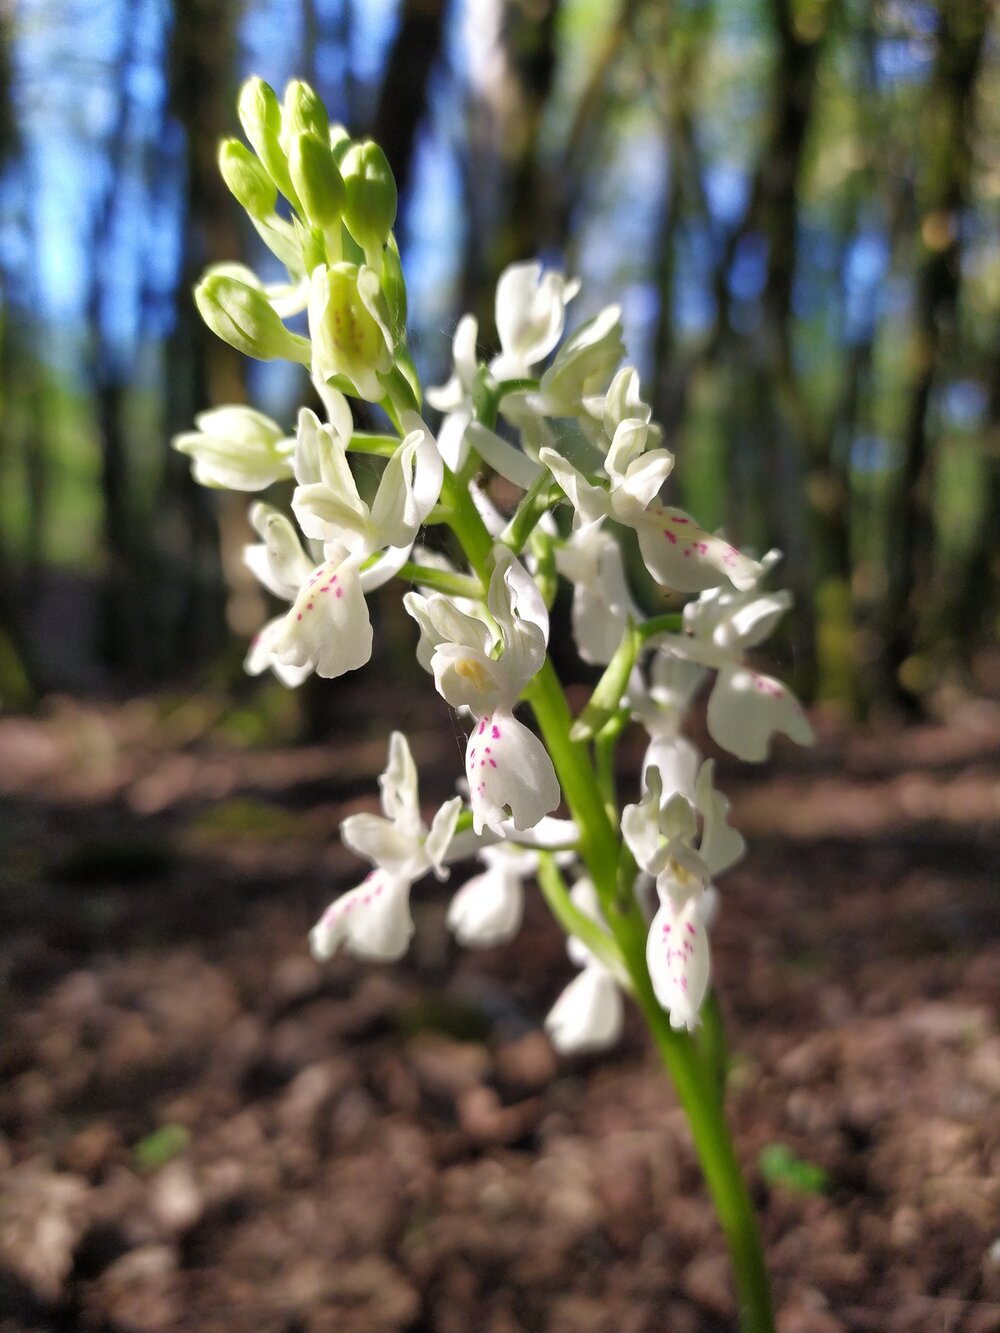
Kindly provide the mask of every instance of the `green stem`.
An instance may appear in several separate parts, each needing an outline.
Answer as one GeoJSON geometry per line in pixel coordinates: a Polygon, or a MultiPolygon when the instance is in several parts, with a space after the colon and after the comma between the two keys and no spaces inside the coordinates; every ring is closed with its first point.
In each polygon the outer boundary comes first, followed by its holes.
{"type": "Polygon", "coordinates": [[[734,1149],[725,1116],[724,1104],[712,1071],[706,1068],[689,1033],[674,1032],[651,990],[645,962],[631,973],[641,1008],[689,1120],[698,1156],[729,1247],[736,1278],[740,1304],[740,1328],[743,1333],[774,1333],[774,1318],[769,1281],[754,1209],[734,1149]]]}
{"type": "Polygon", "coordinates": [[[454,596],[479,600],[484,597],[483,587],[478,579],[409,561],[402,565],[397,573],[397,577],[409,583],[454,596]]]}
{"type": "Polygon", "coordinates": [[[650,618],[636,628],[643,643],[656,636],[663,633],[677,633],[683,631],[683,616],[681,612],[664,614],[650,618]]]}
{"type": "Polygon", "coordinates": [[[349,452],[353,452],[390,458],[395,454],[400,445],[400,439],[396,436],[355,431],[352,435],[348,448],[349,452]]]}
{"type": "Polygon", "coordinates": [[[547,472],[543,472],[537,478],[521,500],[515,512],[501,536],[501,540],[516,554],[520,553],[532,532],[542,517],[552,509],[560,490],[547,472]]]}
{"type": "Polygon", "coordinates": [[[567,934],[578,937],[616,976],[623,972],[621,958],[614,939],[598,923],[578,909],[574,904],[553,855],[541,852],[536,878],[543,895],[553,915],[567,934]]]}

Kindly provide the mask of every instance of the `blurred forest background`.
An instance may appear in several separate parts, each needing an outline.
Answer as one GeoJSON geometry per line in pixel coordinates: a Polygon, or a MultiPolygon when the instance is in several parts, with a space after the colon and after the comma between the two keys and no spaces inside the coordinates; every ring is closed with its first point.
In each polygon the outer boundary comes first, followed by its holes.
{"type": "Polygon", "coordinates": [[[238,256],[265,272],[267,260],[220,181],[215,161],[219,138],[238,133],[234,101],[239,82],[256,72],[279,89],[294,75],[314,83],[337,119],[383,143],[401,186],[398,232],[410,291],[416,355],[427,384],[446,377],[456,317],[473,308],[491,337],[493,284],[505,263],[535,254],[584,278],[571,323],[622,299],[627,343],[678,460],[679,499],[705,522],[760,550],[781,545],[799,605],[783,665],[802,692],[856,714],[890,702],[933,707],[999,686],[993,640],[1000,611],[1000,37],[990,0],[198,0],[5,0],[0,71],[0,395],[0,698],[15,708],[52,689],[116,691],[195,679],[235,681],[247,633],[264,612],[238,571],[244,503],[197,490],[167,440],[207,404],[248,400],[290,426],[304,387],[294,371],[244,362],[200,327],[189,292],[204,264],[238,256]]]}

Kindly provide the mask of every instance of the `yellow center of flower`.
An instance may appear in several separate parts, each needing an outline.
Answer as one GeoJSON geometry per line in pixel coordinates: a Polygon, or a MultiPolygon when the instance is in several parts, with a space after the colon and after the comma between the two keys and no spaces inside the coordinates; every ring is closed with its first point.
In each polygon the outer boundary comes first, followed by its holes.
{"type": "Polygon", "coordinates": [[[482,691],[488,689],[490,682],[489,676],[481,663],[474,658],[462,658],[456,661],[454,669],[459,676],[471,682],[477,690],[482,691]]]}

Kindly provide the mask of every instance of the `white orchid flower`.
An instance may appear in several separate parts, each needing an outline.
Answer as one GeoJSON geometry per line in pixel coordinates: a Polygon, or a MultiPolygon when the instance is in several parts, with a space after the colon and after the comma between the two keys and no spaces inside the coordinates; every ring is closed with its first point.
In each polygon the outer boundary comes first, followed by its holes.
{"type": "MultiPolygon", "coordinates": [[[[624,1000],[618,981],[606,965],[576,936],[567,939],[567,951],[572,961],[583,970],[565,988],[546,1017],[545,1026],[555,1049],[562,1054],[575,1054],[606,1049],[619,1040],[624,1022],[624,1000]]],[[[589,879],[581,878],[573,886],[569,895],[575,907],[605,930],[606,926],[593,884],[589,879]]]]}
{"type": "Polygon", "coordinates": [[[567,280],[563,274],[551,269],[543,272],[540,262],[530,261],[508,266],[499,279],[496,291],[495,316],[501,352],[490,364],[490,372],[497,381],[530,377],[533,367],[543,361],[562,339],[565,323],[565,307],[580,289],[579,280],[567,280]]]}
{"type": "Polygon", "coordinates": [[[410,593],[404,600],[407,610],[422,625],[419,658],[433,673],[437,690],[453,708],[467,708],[479,721],[468,741],[466,764],[475,833],[487,826],[498,832],[509,814],[517,831],[528,830],[559,804],[560,790],[552,763],[542,742],[512,715],[521,691],[544,663],[548,636],[548,614],[536,583],[508,549],[498,545],[487,600],[488,610],[498,630],[498,636],[480,619],[464,614],[440,594],[426,598],[410,593]]]}
{"type": "Polygon", "coordinates": [[[562,1054],[577,1054],[607,1049],[620,1039],[624,1021],[624,1002],[620,988],[611,973],[600,963],[595,961],[584,968],[564,989],[545,1019],[545,1027],[556,1050],[562,1054]]]}
{"type": "Polygon", "coordinates": [[[755,586],[762,567],[722,539],[707,532],[681,510],[660,504],[656,496],[673,467],[673,454],[659,447],[647,451],[651,427],[641,418],[626,418],[617,424],[604,464],[608,484],[591,481],[556,450],[544,447],[538,456],[559,483],[574,509],[574,524],[578,529],[610,517],[635,530],[644,563],[652,576],[661,584],[681,592],[699,592],[728,580],[740,590],[755,586]]]}
{"type": "Polygon", "coordinates": [[[439,879],[445,879],[444,858],[452,839],[462,802],[460,797],[454,797],[441,806],[428,829],[421,819],[416,768],[405,736],[398,731],[390,735],[388,766],[379,779],[383,815],[363,813],[346,817],[341,824],[341,838],[345,845],[380,868],[413,881],[432,870],[439,879]]]}
{"type": "Polygon", "coordinates": [[[557,570],[573,585],[572,620],[573,637],[580,655],[585,662],[602,665],[609,663],[620,644],[629,621],[640,623],[642,615],[632,598],[627,583],[620,546],[612,536],[595,524],[573,533],[565,545],[557,547],[555,557],[557,570]]]}
{"type": "Polygon", "coordinates": [[[452,343],[453,369],[451,377],[444,385],[428,388],[425,395],[427,401],[432,407],[445,414],[437,436],[438,447],[443,460],[452,471],[458,471],[466,461],[469,447],[465,433],[473,417],[473,392],[478,371],[476,352],[478,333],[478,321],[471,315],[465,315],[459,321],[452,343]]]}
{"type": "Polygon", "coordinates": [[[659,770],[652,766],[646,775],[644,797],[636,804],[626,806],[622,815],[622,835],[640,866],[655,877],[659,904],[647,938],[647,964],[658,1001],[670,1014],[672,1026],[691,1028],[697,1025],[700,1007],[708,987],[710,966],[707,926],[716,904],[711,879],[735,863],[745,851],[744,839],[727,821],[729,802],[714,786],[714,761],[704,761],[697,777],[693,801],[677,790],[666,799],[659,770]]]}
{"type": "Polygon", "coordinates": [[[525,879],[534,873],[538,864],[538,852],[504,843],[483,847],[477,854],[487,869],[471,878],[457,891],[448,909],[447,923],[459,943],[467,947],[485,948],[506,942],[514,938],[520,928],[523,915],[525,879]]]}
{"type": "Polygon", "coordinates": [[[397,451],[387,462],[371,507],[360,498],[347,460],[345,443],[334,425],[323,425],[305,408],[300,414],[294,465],[298,485],[291,504],[304,534],[322,546],[324,559],[317,567],[307,561],[288,520],[279,524],[274,510],[253,509],[250,519],[265,538],[264,546],[251,546],[245,552],[245,561],[270,590],[293,603],[284,618],[265,627],[246,663],[249,671],[280,665],[330,678],[364,665],[370,658],[373,637],[364,595],[390,579],[406,559],[418,531],[439,494],[444,471],[433,438],[414,413],[404,422],[409,428],[397,451]]]}
{"type": "Polygon", "coordinates": [[[374,869],[359,886],[333,901],[309,935],[313,953],[319,960],[329,959],[341,946],[359,956],[390,961],[403,955],[414,930],[408,901],[413,883],[431,870],[441,879],[448,875],[443,863],[453,837],[462,802],[457,796],[440,807],[428,828],[420,814],[417,772],[404,734],[394,731],[390,738],[388,765],[379,780],[383,815],[360,814],[347,817],[340,826],[343,843],[372,862],[374,869]]]}
{"type": "Polygon", "coordinates": [[[814,732],[797,699],[782,682],[744,665],[745,652],[763,643],[792,603],[788,591],[764,594],[710,590],[684,609],[684,634],[665,634],[657,640],[660,649],[683,660],[718,670],[708,703],[707,722],[710,734],[719,745],[743,760],[756,762],[767,759],[772,735],[779,731],[803,746],[814,742],[814,732]]]}
{"type": "Polygon", "coordinates": [[[251,492],[262,490],[279,480],[291,476],[294,441],[286,438],[280,426],[262,413],[246,407],[233,405],[202,412],[195,417],[196,430],[177,435],[172,442],[174,448],[192,459],[192,475],[200,485],[251,492]]]}
{"type": "MultiPolygon", "coordinates": [[[[548,356],[561,339],[565,324],[565,306],[579,290],[579,281],[569,280],[555,270],[544,271],[538,261],[509,265],[498,281],[495,304],[495,320],[502,351],[490,362],[489,371],[496,381],[531,377],[534,367],[548,356]]],[[[438,434],[438,446],[447,465],[455,472],[465,463],[473,436],[468,433],[474,417],[473,396],[479,366],[476,356],[478,322],[468,314],[459,321],[452,344],[453,371],[446,384],[427,389],[427,402],[445,415],[438,434]]],[[[501,409],[510,420],[525,418],[526,429],[538,416],[524,408],[523,395],[506,395],[501,409]]],[[[488,450],[498,436],[482,427],[480,440],[488,450]]]]}

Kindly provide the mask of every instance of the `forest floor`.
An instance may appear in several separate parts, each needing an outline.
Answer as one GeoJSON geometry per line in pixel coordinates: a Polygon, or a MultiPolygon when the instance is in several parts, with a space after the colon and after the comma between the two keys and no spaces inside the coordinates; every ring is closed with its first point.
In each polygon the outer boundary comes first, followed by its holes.
{"type": "MultiPolygon", "coordinates": [[[[34,719],[0,719],[0,932],[0,1329],[224,1333],[732,1333],[736,1320],[728,1263],[680,1110],[637,1022],[605,1058],[557,1060],[539,1026],[572,970],[557,930],[534,900],[516,945],[473,954],[456,949],[443,926],[449,887],[426,883],[413,895],[417,932],[407,960],[390,967],[310,960],[305,934],[326,903],[358,870],[334,837],[344,813],[370,806],[386,749],[379,734],[335,746],[244,748],[224,739],[201,704],[96,706],[61,701],[34,719]]],[[[732,1124],[761,1214],[783,1333],[998,1333],[1000,1307],[1000,712],[979,703],[950,721],[899,732],[836,732],[747,776],[723,770],[751,853],[722,883],[722,910],[714,929],[715,975],[735,1054],[728,1087],[732,1124]]],[[[429,803],[444,796],[460,763],[455,736],[413,708],[406,717],[429,803]]]]}

